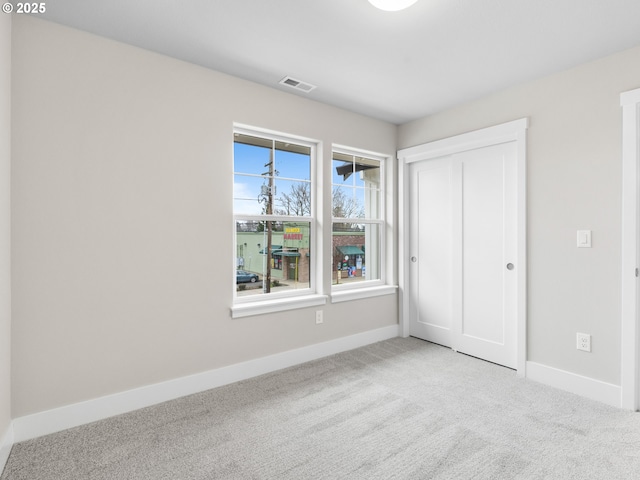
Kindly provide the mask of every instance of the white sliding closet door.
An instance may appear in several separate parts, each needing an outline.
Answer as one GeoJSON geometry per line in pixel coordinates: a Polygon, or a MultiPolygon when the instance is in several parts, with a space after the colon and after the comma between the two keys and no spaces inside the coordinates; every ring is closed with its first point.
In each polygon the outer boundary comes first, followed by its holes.
{"type": "Polygon", "coordinates": [[[413,163],[409,167],[410,189],[410,334],[513,369],[517,367],[517,197],[517,142],[509,142],[413,163]]]}

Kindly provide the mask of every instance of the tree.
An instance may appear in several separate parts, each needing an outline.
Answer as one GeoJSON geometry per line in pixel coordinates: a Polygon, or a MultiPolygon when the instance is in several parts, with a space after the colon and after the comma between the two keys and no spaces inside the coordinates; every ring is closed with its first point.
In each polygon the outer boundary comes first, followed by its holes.
{"type": "Polygon", "coordinates": [[[364,206],[359,203],[356,197],[347,195],[341,187],[334,187],[332,194],[332,216],[336,218],[359,218],[364,217],[364,206]]]}
{"type": "Polygon", "coordinates": [[[298,183],[291,185],[290,192],[282,194],[276,201],[279,208],[275,208],[275,213],[279,215],[307,216],[311,214],[311,201],[310,184],[305,182],[306,183],[298,183]]]}
{"type": "MultiPolygon", "coordinates": [[[[275,214],[280,215],[306,216],[311,214],[311,192],[310,183],[305,182],[292,185],[289,192],[281,194],[276,200],[277,207],[274,211],[275,214]]],[[[359,218],[364,217],[364,206],[360,204],[356,198],[347,194],[343,188],[339,187],[334,187],[332,193],[332,216],[336,218],[359,218]]],[[[349,223],[343,224],[336,224],[347,229],[353,225],[349,223]]]]}

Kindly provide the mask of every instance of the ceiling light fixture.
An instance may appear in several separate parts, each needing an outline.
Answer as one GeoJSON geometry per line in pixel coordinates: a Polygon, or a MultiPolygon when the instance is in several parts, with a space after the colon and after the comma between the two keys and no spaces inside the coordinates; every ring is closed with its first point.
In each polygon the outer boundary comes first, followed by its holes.
{"type": "Polygon", "coordinates": [[[397,11],[405,9],[416,3],[417,0],[368,0],[372,5],[379,9],[387,11],[397,11]]]}

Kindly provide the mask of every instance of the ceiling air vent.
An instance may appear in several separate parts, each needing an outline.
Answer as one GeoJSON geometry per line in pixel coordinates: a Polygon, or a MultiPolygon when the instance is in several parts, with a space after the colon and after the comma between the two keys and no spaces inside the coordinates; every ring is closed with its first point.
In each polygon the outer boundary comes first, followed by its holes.
{"type": "Polygon", "coordinates": [[[307,93],[311,91],[316,88],[316,86],[306,83],[288,76],[287,76],[282,79],[279,83],[301,91],[307,93]]]}

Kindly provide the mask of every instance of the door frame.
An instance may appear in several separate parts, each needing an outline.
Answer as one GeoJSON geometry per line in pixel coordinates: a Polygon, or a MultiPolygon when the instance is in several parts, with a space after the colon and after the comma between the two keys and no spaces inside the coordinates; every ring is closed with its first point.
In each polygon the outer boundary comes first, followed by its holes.
{"type": "Polygon", "coordinates": [[[410,182],[409,173],[409,165],[415,162],[437,158],[448,155],[509,142],[516,142],[517,168],[517,241],[516,267],[517,336],[517,374],[521,377],[526,377],[527,317],[527,298],[526,211],[526,133],[529,122],[527,117],[510,122],[399,150],[397,154],[398,162],[399,208],[399,258],[400,332],[403,337],[409,337],[410,309],[409,281],[410,258],[409,230],[411,205],[409,195],[410,182]]]}
{"type": "Polygon", "coordinates": [[[621,319],[621,408],[637,411],[640,407],[639,380],[640,369],[639,346],[638,278],[635,271],[639,267],[640,225],[638,218],[640,211],[639,201],[640,177],[640,88],[620,94],[620,101],[622,112],[622,261],[621,270],[622,292],[621,319]]]}

